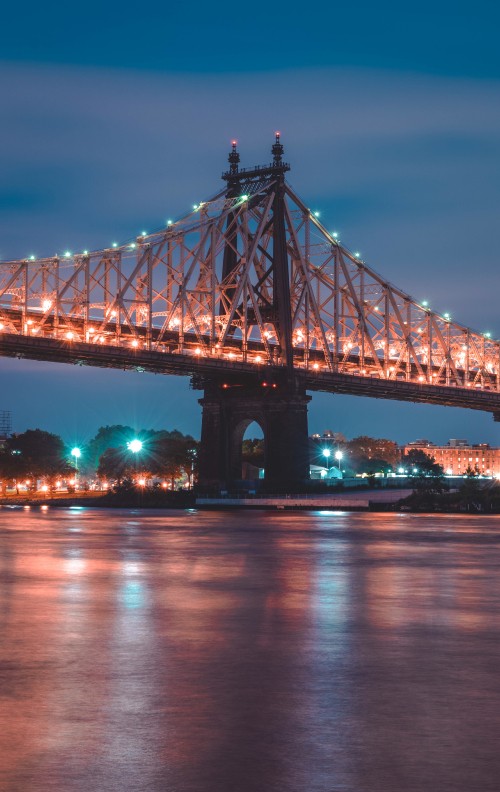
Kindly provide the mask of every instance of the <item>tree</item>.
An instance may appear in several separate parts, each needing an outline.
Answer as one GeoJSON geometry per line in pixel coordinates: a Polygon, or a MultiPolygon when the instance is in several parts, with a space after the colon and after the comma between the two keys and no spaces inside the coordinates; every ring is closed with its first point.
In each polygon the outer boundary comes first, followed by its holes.
{"type": "Polygon", "coordinates": [[[135,470],[134,462],[126,453],[124,449],[120,448],[107,448],[100,457],[97,472],[98,476],[103,479],[111,479],[116,480],[120,483],[124,479],[133,477],[135,470]]]}
{"type": "Polygon", "coordinates": [[[413,493],[403,502],[419,511],[434,511],[443,509],[449,502],[446,498],[446,494],[449,488],[444,478],[444,470],[442,466],[436,463],[434,458],[419,449],[410,449],[409,453],[402,457],[402,465],[409,470],[409,474],[415,478],[413,493]]]}
{"type": "Polygon", "coordinates": [[[440,511],[447,508],[450,502],[447,495],[448,489],[448,485],[443,476],[435,475],[425,475],[421,474],[415,478],[413,493],[401,502],[417,511],[440,511]]]}
{"type": "MultiPolygon", "coordinates": [[[[149,430],[138,433],[143,442],[143,448],[135,454],[128,450],[125,441],[119,447],[106,449],[99,458],[98,475],[105,478],[114,479],[120,482],[127,478],[132,478],[139,473],[146,477],[155,476],[169,479],[173,489],[176,480],[184,475],[191,481],[196,467],[198,443],[189,435],[184,435],[176,429],[170,432],[149,430]]],[[[116,435],[123,440],[124,434],[120,431],[116,435]]]]}
{"type": "Polygon", "coordinates": [[[398,446],[395,442],[384,438],[374,438],[367,436],[359,436],[347,442],[345,448],[351,460],[352,465],[356,470],[361,460],[370,460],[375,459],[387,463],[391,466],[397,463],[400,455],[398,446]]]}
{"type": "Polygon", "coordinates": [[[50,484],[55,477],[72,474],[74,470],[67,457],[67,450],[61,438],[54,434],[38,429],[34,429],[8,438],[0,455],[0,474],[4,477],[16,480],[18,482],[23,479],[30,481],[34,489],[37,479],[47,478],[50,484]]]}
{"type": "Polygon", "coordinates": [[[88,442],[83,451],[81,466],[86,472],[95,471],[98,467],[101,456],[108,449],[113,448],[117,449],[121,447],[126,448],[126,443],[136,436],[135,432],[130,426],[116,425],[100,427],[94,438],[88,442]]]}
{"type": "Polygon", "coordinates": [[[265,464],[265,454],[264,439],[247,439],[242,441],[242,460],[258,468],[264,468],[265,464]]]}
{"type": "Polygon", "coordinates": [[[373,475],[379,473],[386,476],[388,473],[392,472],[392,465],[388,463],[385,459],[361,457],[356,460],[355,467],[356,472],[361,473],[365,473],[369,475],[373,475]]]}
{"type": "Polygon", "coordinates": [[[152,443],[151,455],[152,459],[152,472],[171,480],[172,490],[175,485],[175,480],[185,475],[192,484],[198,449],[198,443],[189,435],[185,435],[175,430],[171,432],[160,432],[152,443]]]}
{"type": "Polygon", "coordinates": [[[443,477],[444,469],[440,464],[436,463],[435,459],[420,449],[411,449],[408,453],[402,457],[401,462],[402,466],[408,470],[409,475],[419,475],[443,477]]]}

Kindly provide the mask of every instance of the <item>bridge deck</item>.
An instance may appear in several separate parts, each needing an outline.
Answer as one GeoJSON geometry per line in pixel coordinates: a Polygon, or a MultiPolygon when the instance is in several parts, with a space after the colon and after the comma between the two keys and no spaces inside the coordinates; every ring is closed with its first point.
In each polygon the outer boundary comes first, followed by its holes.
{"type": "MultiPolygon", "coordinates": [[[[139,350],[110,345],[104,346],[43,337],[39,338],[1,332],[0,337],[0,355],[14,357],[81,365],[175,375],[190,375],[202,382],[204,378],[216,378],[223,382],[225,378],[230,383],[242,378],[246,381],[264,382],[283,381],[287,369],[278,365],[257,365],[253,362],[232,361],[221,357],[206,357],[162,351],[139,350]]],[[[300,368],[293,369],[295,380],[309,390],[458,407],[493,412],[495,420],[500,420],[500,393],[493,391],[381,378],[356,374],[300,368]]]]}

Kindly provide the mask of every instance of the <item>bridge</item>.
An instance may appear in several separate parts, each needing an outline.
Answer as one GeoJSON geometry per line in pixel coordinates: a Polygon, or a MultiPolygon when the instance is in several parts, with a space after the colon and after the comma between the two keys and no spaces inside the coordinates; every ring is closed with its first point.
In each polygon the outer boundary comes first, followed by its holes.
{"type": "Polygon", "coordinates": [[[105,249],[0,263],[0,355],[30,359],[190,376],[193,387],[203,391],[199,482],[206,488],[228,485],[241,476],[241,441],[248,425],[255,419],[264,431],[266,478],[270,486],[294,485],[308,478],[307,421],[308,390],[455,406],[490,412],[500,421],[500,343],[439,314],[384,279],[328,232],[285,180],[290,167],[283,159],[284,149],[277,132],[269,164],[242,169],[236,143],[232,144],[222,190],[181,218],[154,232],[105,249]]]}

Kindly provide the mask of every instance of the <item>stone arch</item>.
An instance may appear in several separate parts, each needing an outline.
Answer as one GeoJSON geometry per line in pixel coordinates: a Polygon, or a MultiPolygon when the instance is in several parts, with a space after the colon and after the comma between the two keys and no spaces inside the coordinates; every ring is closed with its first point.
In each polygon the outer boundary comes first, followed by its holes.
{"type": "Polygon", "coordinates": [[[266,428],[264,418],[260,413],[253,414],[253,410],[250,415],[239,419],[232,428],[229,453],[230,455],[230,467],[235,479],[242,479],[242,445],[244,436],[247,429],[254,423],[258,425],[263,435],[264,441],[264,457],[266,457],[266,450],[267,446],[266,437],[266,428]]]}
{"type": "Polygon", "coordinates": [[[257,382],[228,384],[215,379],[206,383],[204,397],[199,401],[203,409],[199,464],[199,483],[203,490],[231,488],[241,479],[241,445],[244,433],[253,420],[262,428],[265,447],[265,477],[266,487],[284,488],[295,487],[309,478],[307,422],[307,407],[310,397],[287,382],[269,385],[257,382]]]}

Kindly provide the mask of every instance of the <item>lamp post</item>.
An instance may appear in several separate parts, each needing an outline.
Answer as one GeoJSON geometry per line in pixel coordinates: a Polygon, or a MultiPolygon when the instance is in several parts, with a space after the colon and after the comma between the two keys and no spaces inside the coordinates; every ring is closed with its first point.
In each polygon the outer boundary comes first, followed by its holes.
{"type": "Polygon", "coordinates": [[[343,453],[339,450],[338,449],[335,453],[335,457],[338,461],[338,466],[340,472],[341,466],[341,460],[343,457],[343,453]]]}
{"type": "Polygon", "coordinates": [[[127,442],[127,448],[135,454],[136,454],[142,450],[143,445],[142,441],[141,441],[137,439],[130,440],[132,441],[127,442]]]}
{"type": "Polygon", "coordinates": [[[79,447],[75,447],[71,449],[71,455],[74,459],[75,469],[75,489],[77,488],[78,476],[78,461],[81,456],[81,450],[79,447]]]}
{"type": "Polygon", "coordinates": [[[329,464],[329,459],[331,455],[331,451],[328,449],[323,449],[322,453],[325,458],[326,458],[327,464],[327,476],[328,478],[328,473],[330,469],[329,464]]]}
{"type": "Polygon", "coordinates": [[[127,443],[127,448],[133,453],[134,457],[134,468],[137,476],[137,454],[141,451],[143,447],[143,443],[139,439],[135,438],[128,442],[127,443]]]}

